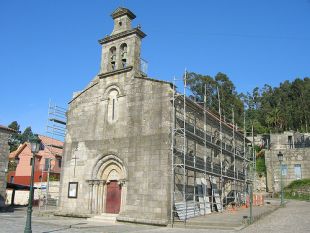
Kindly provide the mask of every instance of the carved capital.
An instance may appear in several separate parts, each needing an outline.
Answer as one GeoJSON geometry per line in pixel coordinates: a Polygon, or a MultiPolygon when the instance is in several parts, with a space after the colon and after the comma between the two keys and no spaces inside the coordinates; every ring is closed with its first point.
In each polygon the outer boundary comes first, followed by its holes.
{"type": "Polygon", "coordinates": [[[95,180],[94,183],[96,185],[100,185],[101,181],[99,180],[95,180]]]}
{"type": "Polygon", "coordinates": [[[125,186],[127,181],[126,179],[120,179],[118,182],[119,185],[121,186],[125,186]]]}
{"type": "Polygon", "coordinates": [[[89,186],[93,186],[94,184],[93,180],[85,180],[87,181],[89,186]]]}
{"type": "Polygon", "coordinates": [[[106,184],[108,182],[105,180],[101,180],[100,183],[102,186],[106,184]]]}

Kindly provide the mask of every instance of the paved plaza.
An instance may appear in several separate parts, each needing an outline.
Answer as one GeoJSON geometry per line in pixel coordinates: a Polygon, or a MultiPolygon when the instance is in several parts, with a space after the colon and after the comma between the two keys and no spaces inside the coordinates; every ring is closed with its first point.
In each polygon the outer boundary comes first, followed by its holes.
{"type": "MultiPolygon", "coordinates": [[[[289,233],[310,232],[310,202],[293,201],[289,201],[286,206],[287,207],[277,209],[268,215],[262,217],[252,225],[242,229],[194,229],[195,225],[185,228],[180,226],[175,228],[167,227],[162,227],[146,225],[142,225],[119,223],[90,223],[83,219],[58,217],[54,216],[38,216],[37,210],[34,211],[32,225],[33,233],[57,233],[74,232],[81,233],[85,232],[104,233],[135,233],[160,233],[158,232],[173,233],[177,232],[184,233],[204,233],[218,233],[222,232],[226,233],[230,232],[251,233],[285,232],[289,233]]],[[[7,233],[14,233],[23,232],[25,224],[26,208],[16,208],[14,212],[0,213],[0,232],[7,233]]],[[[209,216],[214,220],[218,221],[222,218],[223,222],[234,221],[231,219],[237,219],[238,213],[225,213],[209,216]]],[[[240,212],[239,215],[243,215],[245,213],[240,212]]]]}

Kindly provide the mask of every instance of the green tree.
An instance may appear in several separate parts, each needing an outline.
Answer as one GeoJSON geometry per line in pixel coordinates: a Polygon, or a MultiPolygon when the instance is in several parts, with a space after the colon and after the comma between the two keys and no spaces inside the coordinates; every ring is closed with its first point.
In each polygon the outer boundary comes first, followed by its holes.
{"type": "Polygon", "coordinates": [[[219,108],[219,104],[218,93],[219,91],[220,102],[222,115],[227,121],[232,121],[232,111],[234,111],[235,122],[239,125],[241,125],[243,121],[243,103],[240,96],[237,92],[235,87],[233,83],[226,74],[219,72],[214,78],[208,75],[203,75],[192,72],[187,74],[187,83],[192,93],[195,100],[199,102],[204,102],[204,96],[206,93],[206,102],[207,106],[211,111],[218,112],[219,108]]]}
{"type": "Polygon", "coordinates": [[[8,125],[8,127],[14,129],[16,132],[13,134],[11,136],[9,140],[10,152],[15,151],[19,146],[21,144],[28,141],[33,135],[33,131],[32,133],[31,127],[27,127],[23,132],[22,134],[20,131],[20,125],[16,122],[18,121],[13,121],[12,123],[8,125]]]}
{"type": "Polygon", "coordinates": [[[232,121],[232,109],[234,109],[235,122],[239,125],[243,125],[243,114],[245,110],[246,126],[246,131],[250,132],[253,124],[254,128],[254,132],[259,134],[273,132],[281,132],[285,130],[293,130],[303,132],[309,132],[310,114],[310,78],[306,77],[303,79],[297,78],[291,82],[286,80],[277,87],[272,87],[266,83],[262,88],[256,87],[251,92],[238,94],[233,83],[226,74],[220,72],[214,77],[207,75],[203,75],[192,72],[187,74],[187,83],[192,93],[192,98],[199,102],[204,102],[204,94],[206,94],[206,104],[210,111],[219,112],[219,106],[218,91],[220,98],[222,116],[228,121],[232,121]]]}
{"type": "Polygon", "coordinates": [[[303,79],[297,78],[291,82],[286,80],[277,87],[272,88],[272,87],[266,84],[262,89],[255,88],[251,94],[243,95],[243,100],[246,106],[246,115],[249,120],[256,123],[261,131],[271,132],[280,132],[286,130],[292,130],[304,132],[309,132],[310,101],[310,79],[307,77],[303,79]]]}
{"type": "Polygon", "coordinates": [[[10,152],[15,151],[17,149],[21,142],[20,128],[20,125],[16,122],[18,121],[14,121],[8,125],[8,127],[15,130],[15,133],[12,134],[9,139],[10,152]]]}
{"type": "Polygon", "coordinates": [[[27,127],[24,131],[21,136],[22,140],[21,143],[23,143],[29,141],[30,138],[33,137],[33,133],[31,127],[27,127]]]}

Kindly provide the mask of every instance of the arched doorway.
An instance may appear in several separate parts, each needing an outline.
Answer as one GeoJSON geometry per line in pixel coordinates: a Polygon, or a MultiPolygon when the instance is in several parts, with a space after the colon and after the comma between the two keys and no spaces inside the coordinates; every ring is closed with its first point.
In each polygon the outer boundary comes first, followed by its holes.
{"type": "Polygon", "coordinates": [[[127,173],[125,169],[121,160],[117,156],[113,155],[108,155],[99,157],[95,164],[92,174],[92,178],[89,182],[91,188],[90,193],[90,202],[89,207],[91,213],[110,213],[117,214],[122,211],[124,204],[125,206],[127,189],[126,184],[127,173]]]}

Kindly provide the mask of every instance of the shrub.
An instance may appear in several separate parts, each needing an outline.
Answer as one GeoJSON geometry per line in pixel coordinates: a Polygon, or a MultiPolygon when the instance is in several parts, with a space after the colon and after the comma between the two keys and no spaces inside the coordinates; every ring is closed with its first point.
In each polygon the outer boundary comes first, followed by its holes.
{"type": "Polygon", "coordinates": [[[292,182],[287,186],[286,185],[285,189],[294,189],[301,188],[309,186],[310,188],[310,179],[302,179],[300,180],[296,180],[292,182]]]}

